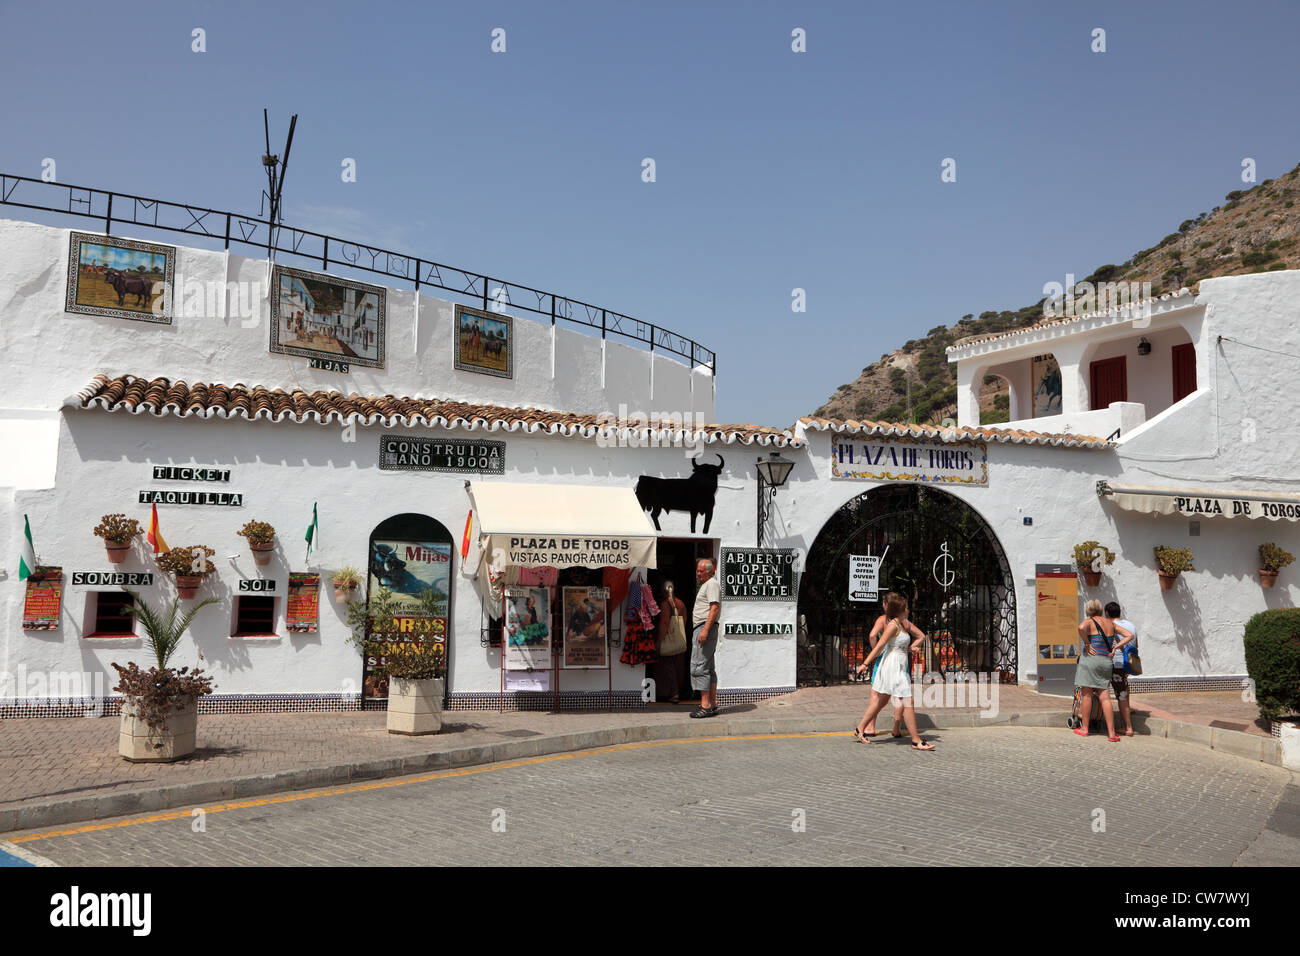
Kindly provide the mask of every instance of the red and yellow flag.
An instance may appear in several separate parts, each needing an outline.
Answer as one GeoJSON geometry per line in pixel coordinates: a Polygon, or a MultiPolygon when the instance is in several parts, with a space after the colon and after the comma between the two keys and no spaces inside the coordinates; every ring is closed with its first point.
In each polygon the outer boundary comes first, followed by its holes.
{"type": "Polygon", "coordinates": [[[461,554],[462,560],[467,559],[470,546],[471,538],[472,518],[473,514],[472,509],[467,515],[467,519],[464,531],[461,547],[461,554]]]}
{"type": "Polygon", "coordinates": [[[156,503],[152,507],[151,517],[147,534],[146,540],[153,548],[153,553],[156,555],[169,549],[162,537],[160,533],[156,503]]]}

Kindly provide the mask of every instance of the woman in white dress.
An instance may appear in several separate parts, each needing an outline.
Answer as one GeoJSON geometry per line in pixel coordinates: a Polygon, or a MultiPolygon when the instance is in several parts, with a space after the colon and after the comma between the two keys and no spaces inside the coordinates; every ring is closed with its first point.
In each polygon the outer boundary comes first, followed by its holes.
{"type": "MultiPolygon", "coordinates": [[[[871,703],[860,727],[872,724],[890,697],[896,698],[901,705],[905,724],[910,735],[913,749],[920,751],[933,751],[935,746],[924,741],[917,733],[910,673],[911,652],[925,640],[925,634],[908,621],[908,603],[901,595],[893,594],[886,598],[885,611],[888,620],[882,638],[863,663],[864,668],[869,667],[873,659],[883,653],[881,664],[873,682],[871,703]]],[[[858,736],[862,743],[869,743],[869,737],[858,736]]]]}

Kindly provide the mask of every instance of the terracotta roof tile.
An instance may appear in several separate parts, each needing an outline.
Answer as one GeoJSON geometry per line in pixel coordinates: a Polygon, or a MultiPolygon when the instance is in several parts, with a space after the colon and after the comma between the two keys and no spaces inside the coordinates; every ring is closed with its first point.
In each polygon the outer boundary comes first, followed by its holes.
{"type": "Polygon", "coordinates": [[[799,422],[807,429],[851,435],[882,437],[912,437],[956,442],[988,441],[1002,443],[1027,444],[1086,449],[1102,449],[1114,447],[1114,443],[1094,436],[1069,433],[1049,433],[983,426],[979,427],[964,426],[948,428],[937,426],[850,420],[843,421],[805,416],[799,422]]]}
{"type": "MultiPolygon", "coordinates": [[[[637,435],[642,445],[652,432],[648,427],[622,428],[612,415],[580,414],[546,409],[508,407],[416,397],[346,395],[340,392],[272,389],[177,380],[99,374],[65,405],[161,416],[263,420],[278,422],[326,424],[330,422],[433,427],[452,429],[545,433],[577,438],[611,437],[637,435]]],[[[698,428],[681,426],[656,429],[657,440],[667,442],[678,436],[692,440],[697,430],[702,443],[761,445],[801,447],[804,443],[789,430],[750,425],[703,424],[698,428]]]]}

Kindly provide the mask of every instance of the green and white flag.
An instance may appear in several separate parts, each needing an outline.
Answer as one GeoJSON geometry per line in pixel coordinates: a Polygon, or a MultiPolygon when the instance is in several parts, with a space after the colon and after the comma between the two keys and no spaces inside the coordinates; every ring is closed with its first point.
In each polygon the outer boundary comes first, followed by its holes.
{"type": "Polygon", "coordinates": [[[19,563],[19,578],[20,582],[33,575],[36,569],[36,561],[32,536],[28,517],[24,515],[25,528],[19,563]]]}
{"type": "Polygon", "coordinates": [[[313,503],[313,518],[306,531],[305,538],[307,546],[306,556],[309,556],[313,548],[313,543],[318,537],[318,527],[317,504],[313,503]]]}

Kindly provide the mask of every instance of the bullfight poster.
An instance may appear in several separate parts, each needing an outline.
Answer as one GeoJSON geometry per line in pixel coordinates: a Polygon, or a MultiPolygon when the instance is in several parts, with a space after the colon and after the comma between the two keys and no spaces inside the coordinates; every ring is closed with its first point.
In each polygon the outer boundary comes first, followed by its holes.
{"type": "Polygon", "coordinates": [[[177,251],[175,247],[115,237],[73,231],[70,235],[65,311],[70,313],[125,319],[171,325],[173,316],[173,294],[177,251]]]}
{"type": "Polygon", "coordinates": [[[563,619],[564,633],[562,666],[567,669],[602,669],[609,666],[607,630],[608,589],[593,587],[565,587],[563,591],[563,619]]]}
{"type": "Polygon", "coordinates": [[[371,544],[369,569],[371,597],[381,587],[389,589],[398,604],[413,615],[445,619],[448,615],[451,573],[451,542],[375,540],[371,544]]]}
{"type": "Polygon", "coordinates": [[[545,587],[512,587],[505,587],[505,665],[508,670],[532,670],[549,669],[551,665],[551,616],[550,589],[545,587]]]}
{"type": "Polygon", "coordinates": [[[510,316],[456,304],[454,320],[454,365],[455,369],[506,378],[513,378],[513,356],[514,350],[513,321],[510,316]]]}

